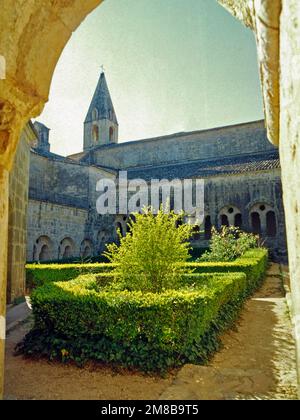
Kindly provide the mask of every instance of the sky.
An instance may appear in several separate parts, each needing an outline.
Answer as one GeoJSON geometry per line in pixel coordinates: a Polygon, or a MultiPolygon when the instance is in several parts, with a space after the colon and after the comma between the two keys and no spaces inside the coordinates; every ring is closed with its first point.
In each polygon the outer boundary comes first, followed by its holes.
{"type": "Polygon", "coordinates": [[[245,122],[264,118],[259,80],[254,34],[234,18],[214,0],[105,0],[102,4],[86,18],[74,33],[65,48],[57,65],[52,81],[49,99],[42,114],[37,119],[50,128],[51,151],[63,155],[81,152],[83,147],[83,124],[103,65],[112,99],[119,123],[119,142],[135,140],[185,131],[191,131],[245,122]]]}

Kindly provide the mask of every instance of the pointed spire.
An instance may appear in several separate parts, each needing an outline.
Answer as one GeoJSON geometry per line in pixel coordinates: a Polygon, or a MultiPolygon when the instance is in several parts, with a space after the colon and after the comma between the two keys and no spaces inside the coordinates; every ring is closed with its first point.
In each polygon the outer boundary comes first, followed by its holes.
{"type": "Polygon", "coordinates": [[[103,69],[102,69],[98,83],[91,103],[86,117],[85,122],[86,123],[90,122],[96,119],[99,120],[103,119],[107,119],[117,124],[118,124],[116,116],[109,91],[103,69]],[[97,118],[94,116],[97,115],[97,118]]]}

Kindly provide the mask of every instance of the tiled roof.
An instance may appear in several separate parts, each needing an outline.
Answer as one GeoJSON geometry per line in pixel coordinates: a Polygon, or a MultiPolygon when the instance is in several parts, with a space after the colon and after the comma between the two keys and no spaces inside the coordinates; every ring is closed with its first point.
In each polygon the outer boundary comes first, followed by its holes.
{"type": "Polygon", "coordinates": [[[31,151],[33,153],[44,157],[47,158],[54,160],[65,161],[69,161],[71,160],[63,156],[59,155],[56,154],[49,151],[47,151],[37,148],[32,148],[31,151]]]}
{"type": "Polygon", "coordinates": [[[250,155],[227,157],[222,159],[208,160],[201,160],[156,166],[137,167],[128,169],[128,179],[141,178],[147,181],[155,178],[160,179],[164,178],[169,179],[182,178],[198,178],[211,177],[221,175],[228,175],[245,173],[250,172],[265,171],[280,168],[279,156],[278,151],[272,151],[257,155],[250,155]]]}

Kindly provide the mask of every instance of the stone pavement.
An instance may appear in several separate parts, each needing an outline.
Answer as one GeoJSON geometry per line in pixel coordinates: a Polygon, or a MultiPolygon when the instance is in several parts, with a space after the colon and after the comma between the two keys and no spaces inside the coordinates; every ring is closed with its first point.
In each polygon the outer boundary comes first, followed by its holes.
{"type": "Polygon", "coordinates": [[[207,366],[185,365],[180,371],[170,387],[162,393],[160,399],[173,400],[195,400],[259,399],[297,399],[297,386],[294,337],[284,294],[282,270],[278,264],[272,264],[270,268],[265,282],[261,289],[247,302],[238,322],[236,330],[231,330],[222,337],[223,348],[213,358],[207,366]]]}
{"type": "Polygon", "coordinates": [[[31,309],[28,296],[27,298],[26,296],[26,301],[20,304],[16,305],[10,305],[7,307],[6,320],[6,331],[7,333],[14,329],[15,328],[26,319],[28,318],[28,317],[31,313],[31,309]]]}

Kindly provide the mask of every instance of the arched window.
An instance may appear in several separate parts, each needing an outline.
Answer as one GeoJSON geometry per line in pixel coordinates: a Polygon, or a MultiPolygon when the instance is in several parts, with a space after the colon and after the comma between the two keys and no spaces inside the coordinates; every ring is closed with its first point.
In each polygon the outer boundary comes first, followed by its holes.
{"type": "Polygon", "coordinates": [[[276,221],[275,212],[273,211],[268,211],[266,215],[266,232],[267,236],[274,237],[276,236],[277,232],[276,221]]]}
{"type": "Polygon", "coordinates": [[[98,119],[98,111],[95,107],[92,112],[92,117],[93,121],[99,120],[98,119]]]}
{"type": "Polygon", "coordinates": [[[211,232],[212,226],[211,222],[211,218],[209,215],[205,217],[205,238],[206,240],[210,240],[211,238],[211,232]]]}
{"type": "Polygon", "coordinates": [[[109,130],[109,141],[112,142],[114,141],[114,131],[113,127],[110,127],[109,130]]]}
{"type": "Polygon", "coordinates": [[[45,261],[50,260],[50,251],[48,245],[46,245],[46,244],[42,246],[39,256],[39,261],[45,261]]]}
{"type": "Polygon", "coordinates": [[[257,234],[261,234],[261,221],[260,216],[258,212],[255,212],[251,213],[251,219],[252,229],[253,233],[257,234]]]}
{"type": "Polygon", "coordinates": [[[235,218],[234,223],[235,227],[242,228],[242,215],[239,213],[235,215],[235,218]]]}
{"type": "Polygon", "coordinates": [[[87,258],[87,257],[91,256],[91,248],[88,246],[86,246],[83,251],[83,258],[87,258]]]}
{"type": "Polygon", "coordinates": [[[94,143],[98,142],[99,140],[99,127],[97,125],[93,125],[92,130],[92,138],[94,143]]]}
{"type": "Polygon", "coordinates": [[[254,233],[261,234],[263,236],[267,236],[272,237],[276,236],[277,232],[276,216],[275,215],[274,208],[271,204],[265,203],[256,203],[251,209],[250,213],[251,215],[251,222],[254,233]]]}
{"type": "Polygon", "coordinates": [[[65,237],[60,243],[59,250],[59,258],[62,259],[66,259],[71,258],[75,256],[75,243],[72,238],[69,237],[65,237]]]}
{"type": "Polygon", "coordinates": [[[72,250],[70,245],[67,245],[64,250],[63,257],[63,259],[71,258],[72,256],[72,250]]]}
{"type": "Polygon", "coordinates": [[[219,215],[220,225],[229,227],[230,226],[237,226],[239,225],[236,223],[241,223],[241,212],[237,206],[233,205],[227,205],[220,210],[219,215]]]}
{"type": "Polygon", "coordinates": [[[47,236],[40,236],[36,241],[33,250],[33,259],[36,261],[47,261],[53,259],[53,243],[49,237],[47,236]]]}
{"type": "Polygon", "coordinates": [[[228,216],[223,214],[221,216],[221,226],[225,226],[229,227],[229,223],[228,216]]]}
{"type": "Polygon", "coordinates": [[[84,258],[91,257],[93,254],[93,244],[91,240],[89,239],[85,239],[81,242],[80,249],[80,255],[84,258]]]}

